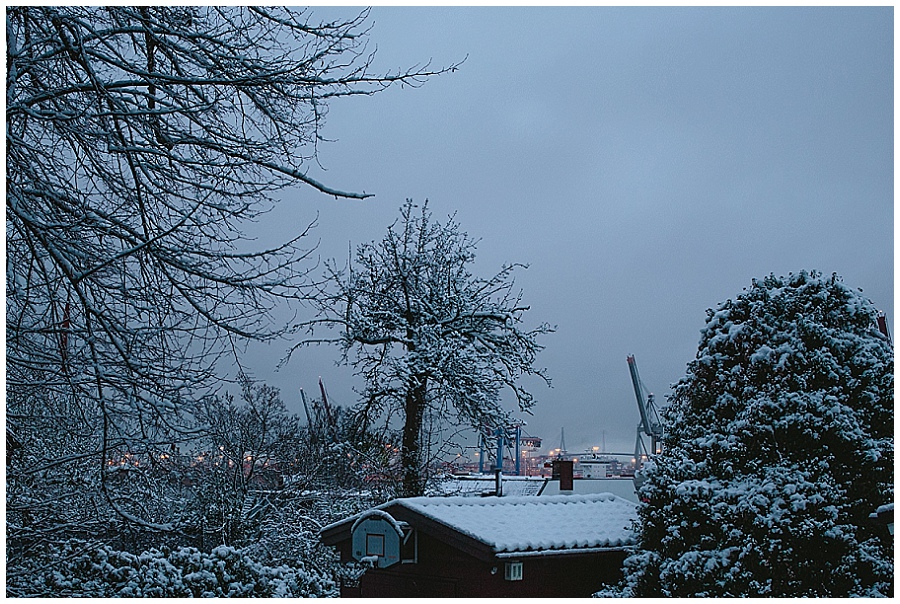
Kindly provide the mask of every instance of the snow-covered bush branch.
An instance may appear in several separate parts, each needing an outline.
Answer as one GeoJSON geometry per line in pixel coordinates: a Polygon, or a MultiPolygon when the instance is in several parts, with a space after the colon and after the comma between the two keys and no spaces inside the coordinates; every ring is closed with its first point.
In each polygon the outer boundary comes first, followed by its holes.
{"type": "Polygon", "coordinates": [[[259,563],[240,551],[224,545],[205,553],[190,547],[167,550],[154,549],[137,554],[133,554],[83,542],[69,541],[58,550],[51,550],[39,565],[8,578],[7,593],[12,596],[77,597],[107,598],[112,597],[317,597],[335,595],[335,584],[331,577],[296,566],[268,566],[259,563]]]}

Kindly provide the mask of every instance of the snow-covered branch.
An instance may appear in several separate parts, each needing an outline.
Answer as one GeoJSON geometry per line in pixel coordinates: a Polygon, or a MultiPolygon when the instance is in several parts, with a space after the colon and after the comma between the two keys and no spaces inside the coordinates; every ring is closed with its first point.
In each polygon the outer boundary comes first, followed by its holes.
{"type": "MultiPolygon", "coordinates": [[[[329,262],[324,285],[316,300],[319,318],[295,325],[295,331],[312,331],[317,337],[323,329],[334,329],[344,357],[367,383],[358,412],[372,421],[375,414],[396,412],[405,419],[401,454],[405,471],[404,488],[410,494],[421,492],[426,472],[421,440],[423,427],[429,413],[435,417],[458,418],[470,427],[499,424],[509,414],[500,407],[501,390],[510,389],[521,411],[527,412],[535,398],[517,383],[522,376],[533,375],[550,384],[545,372],[534,367],[535,357],[542,347],[537,338],[554,331],[547,323],[530,330],[522,329],[522,316],[530,307],[521,304],[521,293],[513,294],[512,265],[504,266],[498,274],[486,280],[472,275],[467,267],[474,259],[475,244],[452,219],[446,225],[432,220],[426,204],[418,215],[411,200],[401,208],[401,219],[391,226],[382,242],[359,245],[354,260],[344,272],[337,269],[329,262]]],[[[302,340],[298,345],[325,340],[318,337],[302,340]]]]}
{"type": "MultiPolygon", "coordinates": [[[[8,466],[14,497],[26,497],[35,476],[64,476],[69,468],[83,468],[86,477],[71,488],[98,510],[113,509],[121,521],[161,530],[174,525],[151,515],[148,499],[132,496],[140,478],[156,489],[162,480],[150,470],[108,472],[105,465],[119,447],[157,459],[196,434],[187,406],[217,388],[216,364],[242,340],[270,340],[284,336],[287,326],[272,319],[275,307],[300,305],[310,293],[308,227],[301,223],[287,241],[260,250],[245,229],[272,209],[284,187],[308,187],[330,197],[362,199],[370,194],[345,191],[316,177],[316,159],[330,103],[343,97],[375,94],[396,84],[415,85],[452,68],[433,69],[427,65],[377,74],[366,46],[367,11],[333,22],[318,22],[308,10],[272,7],[188,6],[31,6],[8,7],[7,14],[7,198],[7,397],[23,444],[8,466]],[[68,422],[51,421],[44,410],[70,418],[68,422]]],[[[47,514],[40,521],[70,525],[47,514]]]]}

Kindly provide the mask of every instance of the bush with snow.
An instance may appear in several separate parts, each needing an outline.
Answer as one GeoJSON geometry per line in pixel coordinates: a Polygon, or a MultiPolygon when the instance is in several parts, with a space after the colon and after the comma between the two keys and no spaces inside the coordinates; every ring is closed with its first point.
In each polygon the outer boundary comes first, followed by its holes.
{"type": "Polygon", "coordinates": [[[294,566],[283,565],[275,567],[259,564],[235,548],[220,546],[207,553],[188,547],[169,550],[151,550],[137,555],[73,540],[32,568],[8,577],[7,594],[52,597],[309,597],[337,595],[334,582],[320,574],[294,566]]]}
{"type": "Polygon", "coordinates": [[[881,505],[893,501],[893,353],[890,341],[875,328],[876,311],[869,300],[843,284],[839,277],[804,272],[784,278],[771,275],[709,313],[697,355],[676,387],[664,415],[666,427],[665,449],[646,470],[642,489],[640,549],[626,561],[626,576],[621,596],[872,596],[893,594],[893,550],[887,530],[867,518],[881,505]]]}

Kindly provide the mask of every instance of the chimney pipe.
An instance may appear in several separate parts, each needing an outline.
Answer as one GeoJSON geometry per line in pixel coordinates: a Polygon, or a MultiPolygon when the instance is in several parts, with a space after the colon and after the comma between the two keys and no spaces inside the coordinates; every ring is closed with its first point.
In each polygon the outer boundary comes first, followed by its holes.
{"type": "Polygon", "coordinates": [[[574,475],[573,460],[554,460],[552,468],[552,479],[559,479],[559,486],[560,492],[566,491],[572,493],[574,485],[573,483],[574,475]]]}

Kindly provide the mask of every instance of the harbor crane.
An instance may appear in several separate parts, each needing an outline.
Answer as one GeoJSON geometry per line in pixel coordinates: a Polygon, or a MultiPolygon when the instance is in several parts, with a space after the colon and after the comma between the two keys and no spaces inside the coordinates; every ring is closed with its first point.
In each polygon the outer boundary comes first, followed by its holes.
{"type": "Polygon", "coordinates": [[[637,431],[635,447],[635,469],[638,469],[642,461],[646,459],[651,455],[660,453],[663,431],[654,402],[654,395],[648,392],[645,396],[645,387],[640,378],[636,361],[634,355],[629,355],[627,359],[641,420],[637,427],[637,431]],[[644,436],[649,437],[650,445],[649,450],[644,441],[644,436]]]}
{"type": "Polygon", "coordinates": [[[332,409],[329,404],[323,380],[319,377],[319,387],[321,394],[321,402],[312,400],[312,413],[304,391],[301,387],[299,391],[306,416],[309,436],[313,441],[322,440],[333,442],[335,438],[337,427],[337,419],[340,408],[332,409]]]}

